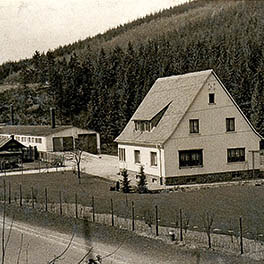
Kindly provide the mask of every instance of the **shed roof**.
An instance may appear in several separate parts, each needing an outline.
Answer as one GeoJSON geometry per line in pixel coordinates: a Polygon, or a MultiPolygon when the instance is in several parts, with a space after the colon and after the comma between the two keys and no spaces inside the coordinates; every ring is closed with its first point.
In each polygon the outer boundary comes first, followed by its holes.
{"type": "Polygon", "coordinates": [[[214,70],[203,71],[168,77],[158,79],[154,84],[122,132],[115,140],[120,143],[162,144],[169,138],[176,128],[199,92],[212,72],[214,70]],[[150,120],[166,107],[167,105],[168,107],[160,121],[157,127],[156,127],[150,132],[144,131],[146,132],[135,131],[134,128],[133,120],[150,120]]]}
{"type": "Polygon", "coordinates": [[[0,134],[15,135],[20,135],[39,136],[46,136],[62,131],[66,129],[72,128],[72,126],[60,126],[53,128],[50,126],[30,126],[10,125],[6,125],[8,126],[4,126],[0,127],[0,134]]]}

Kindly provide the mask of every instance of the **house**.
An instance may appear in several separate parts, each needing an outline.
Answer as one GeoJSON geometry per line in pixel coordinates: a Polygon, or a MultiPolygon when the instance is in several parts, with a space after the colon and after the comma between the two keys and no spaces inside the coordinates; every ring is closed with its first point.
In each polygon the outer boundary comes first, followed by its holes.
{"type": "Polygon", "coordinates": [[[2,170],[8,168],[13,167],[21,162],[23,155],[23,151],[25,148],[25,146],[15,140],[13,136],[9,137],[0,137],[0,170],[2,170]]]}
{"type": "Polygon", "coordinates": [[[116,139],[118,145],[120,169],[126,168],[130,172],[136,174],[142,164],[149,181],[170,185],[179,184],[184,178],[186,182],[192,182],[205,177],[222,177],[231,178],[235,176],[240,177],[259,168],[260,164],[258,156],[262,138],[256,131],[212,69],[204,71],[162,78],[158,78],[122,132],[116,139]]]}
{"type": "Polygon", "coordinates": [[[83,129],[78,128],[73,126],[58,126],[54,127],[50,126],[31,126],[10,125],[0,126],[0,136],[10,137],[12,134],[16,140],[20,142],[27,147],[36,147],[39,152],[53,152],[70,151],[74,149],[76,144],[78,140],[84,140],[85,142],[84,150],[93,153],[100,153],[100,137],[98,133],[93,130],[83,129]]]}
{"type": "Polygon", "coordinates": [[[70,125],[64,126],[56,126],[55,121],[55,109],[50,107],[50,119],[51,121],[50,126],[37,125],[31,126],[14,125],[13,116],[13,106],[11,106],[11,125],[0,125],[0,136],[5,137],[9,137],[12,135],[16,140],[20,142],[27,147],[31,148],[36,148],[40,152],[40,156],[42,156],[42,153],[51,152],[56,152],[71,151],[78,147],[85,151],[96,154],[96,153],[100,153],[100,135],[96,131],[88,129],[83,129],[75,127],[70,125]]]}

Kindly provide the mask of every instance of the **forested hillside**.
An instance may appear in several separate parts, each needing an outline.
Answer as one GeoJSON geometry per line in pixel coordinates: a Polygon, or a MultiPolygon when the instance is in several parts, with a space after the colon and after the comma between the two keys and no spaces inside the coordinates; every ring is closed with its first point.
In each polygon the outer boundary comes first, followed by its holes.
{"type": "Polygon", "coordinates": [[[264,133],[264,56],[263,51],[264,43],[264,1],[213,1],[199,0],[155,14],[146,17],[91,38],[71,44],[43,54],[36,51],[31,59],[6,63],[0,66],[0,82],[5,83],[20,83],[19,95],[12,90],[5,91],[0,98],[0,107],[2,111],[0,117],[0,122],[8,122],[8,105],[13,102],[16,113],[16,122],[21,124],[38,123],[48,123],[48,108],[56,104],[58,123],[70,123],[83,127],[89,127],[101,132],[103,143],[111,143],[123,128],[156,79],[161,77],[213,68],[222,81],[259,132],[264,133]],[[29,87],[29,83],[38,83],[38,86],[29,87]]]}

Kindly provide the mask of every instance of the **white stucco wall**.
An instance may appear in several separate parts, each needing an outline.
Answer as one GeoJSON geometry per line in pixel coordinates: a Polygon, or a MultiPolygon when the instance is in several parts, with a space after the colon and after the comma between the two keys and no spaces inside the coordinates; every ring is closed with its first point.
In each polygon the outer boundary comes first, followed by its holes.
{"type": "MultiPolygon", "coordinates": [[[[39,152],[40,151],[47,151],[46,138],[41,136],[31,136],[27,135],[16,134],[15,133],[14,138],[26,147],[30,147],[28,146],[34,147],[36,146],[39,152]],[[36,138],[40,139],[41,137],[41,143],[36,143],[35,140],[36,138]],[[22,141],[22,137],[27,139],[25,140],[27,141],[22,141]],[[32,142],[32,138],[34,138],[34,142],[32,142]],[[31,142],[28,141],[29,137],[31,142]],[[19,137],[19,141],[18,139],[17,137],[19,137]]],[[[3,136],[10,137],[10,135],[4,134],[0,135],[3,136]]]]}
{"type": "MultiPolygon", "coordinates": [[[[230,98],[212,74],[208,81],[198,95],[174,133],[164,146],[165,154],[165,172],[166,176],[179,176],[220,172],[246,170],[249,168],[252,169],[252,153],[249,153],[249,150],[259,150],[259,143],[260,139],[254,132],[233,103],[230,98]],[[203,167],[183,168],[179,169],[179,150],[190,150],[193,149],[203,149],[203,167]],[[227,148],[245,148],[246,162],[227,163],[227,148]],[[189,129],[189,119],[199,119],[199,134],[190,134],[189,129]],[[226,119],[235,117],[235,132],[226,132],[226,119]],[[208,99],[209,93],[215,93],[215,104],[208,104],[208,99]]],[[[259,168],[259,157],[257,153],[255,155],[255,168],[259,168]]]]}
{"type": "Polygon", "coordinates": [[[144,167],[144,172],[147,174],[154,175],[159,177],[164,175],[165,170],[164,166],[161,166],[161,164],[164,164],[164,150],[157,147],[137,146],[121,144],[118,144],[118,148],[123,148],[125,149],[126,161],[119,161],[119,165],[120,169],[126,168],[128,170],[132,171],[139,172],[140,166],[143,165],[144,167]],[[134,153],[135,149],[140,151],[141,163],[139,164],[135,164],[134,153]],[[156,152],[157,154],[157,166],[151,166],[151,152],[156,152]]]}

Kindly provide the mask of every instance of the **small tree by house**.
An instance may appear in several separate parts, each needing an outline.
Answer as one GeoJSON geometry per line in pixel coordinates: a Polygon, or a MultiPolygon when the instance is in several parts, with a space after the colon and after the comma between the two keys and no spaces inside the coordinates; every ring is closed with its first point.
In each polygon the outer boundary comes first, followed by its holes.
{"type": "Polygon", "coordinates": [[[79,183],[80,185],[81,183],[81,165],[83,150],[87,146],[88,142],[83,139],[79,139],[75,141],[75,147],[72,153],[74,157],[74,161],[76,165],[77,169],[77,175],[79,183]]]}
{"type": "Polygon", "coordinates": [[[122,185],[122,191],[125,193],[130,193],[131,191],[130,180],[128,178],[128,174],[126,169],[123,169],[121,172],[122,178],[123,176],[122,185]]]}
{"type": "Polygon", "coordinates": [[[137,191],[140,193],[146,193],[148,192],[147,183],[146,177],[145,175],[144,168],[142,165],[140,168],[139,176],[139,180],[137,184],[137,191]]]}
{"type": "Polygon", "coordinates": [[[214,216],[209,214],[208,211],[207,213],[203,215],[203,219],[205,231],[207,235],[208,239],[208,248],[211,248],[212,247],[211,238],[211,232],[214,219],[214,216]]]}

